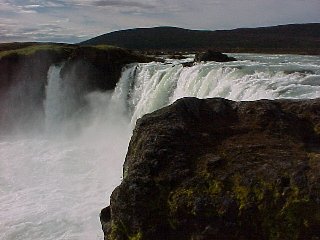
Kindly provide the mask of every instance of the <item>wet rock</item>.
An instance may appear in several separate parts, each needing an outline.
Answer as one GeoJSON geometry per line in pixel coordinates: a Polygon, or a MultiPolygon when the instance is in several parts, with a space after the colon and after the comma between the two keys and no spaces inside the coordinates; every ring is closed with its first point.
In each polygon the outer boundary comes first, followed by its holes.
{"type": "Polygon", "coordinates": [[[197,53],[195,57],[195,62],[207,61],[224,62],[236,61],[236,59],[220,52],[217,52],[213,50],[208,50],[205,52],[201,53],[197,53]]]}
{"type": "Polygon", "coordinates": [[[194,62],[183,62],[185,63],[181,63],[183,67],[192,67],[194,64],[194,62]]]}
{"type": "Polygon", "coordinates": [[[111,217],[110,206],[107,207],[101,210],[100,217],[100,221],[102,225],[102,229],[105,235],[106,235],[111,232],[111,217]]]}

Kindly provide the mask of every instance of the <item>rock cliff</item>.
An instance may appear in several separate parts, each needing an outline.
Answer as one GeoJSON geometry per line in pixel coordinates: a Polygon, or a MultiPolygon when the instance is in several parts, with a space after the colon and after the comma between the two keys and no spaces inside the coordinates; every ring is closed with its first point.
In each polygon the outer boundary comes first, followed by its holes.
{"type": "Polygon", "coordinates": [[[136,62],[148,62],[154,60],[145,56],[136,54],[131,51],[125,49],[103,45],[92,47],[80,47],[76,45],[56,44],[26,44],[14,43],[0,45],[0,129],[5,130],[11,129],[13,124],[26,128],[35,123],[38,127],[39,120],[43,119],[43,104],[45,97],[45,88],[47,84],[47,76],[50,65],[64,63],[63,67],[60,74],[64,81],[71,81],[77,90],[77,94],[81,99],[88,92],[96,90],[104,91],[113,89],[120,77],[122,67],[126,64],[136,62]]]}
{"type": "Polygon", "coordinates": [[[124,166],[123,181],[112,193],[110,206],[102,210],[100,218],[106,239],[120,240],[127,239],[135,240],[150,239],[191,239],[195,240],[214,239],[280,239],[320,239],[320,100],[282,100],[272,101],[264,100],[252,102],[234,102],[222,99],[206,99],[184,98],[167,107],[145,116],[138,121],[131,140],[124,166]]]}

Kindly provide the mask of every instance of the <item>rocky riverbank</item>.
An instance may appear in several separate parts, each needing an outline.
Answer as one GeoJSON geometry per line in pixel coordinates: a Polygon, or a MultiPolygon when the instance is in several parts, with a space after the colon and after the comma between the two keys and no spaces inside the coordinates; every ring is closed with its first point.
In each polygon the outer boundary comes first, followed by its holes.
{"type": "Polygon", "coordinates": [[[194,98],[184,98],[167,107],[145,116],[138,121],[132,137],[124,165],[123,182],[114,191],[111,197],[111,205],[101,211],[101,221],[106,239],[118,240],[127,239],[160,239],[211,239],[288,239],[319,239],[320,235],[320,100],[279,100],[273,101],[263,100],[252,102],[234,102],[222,99],[211,99],[201,100],[194,98]]]}

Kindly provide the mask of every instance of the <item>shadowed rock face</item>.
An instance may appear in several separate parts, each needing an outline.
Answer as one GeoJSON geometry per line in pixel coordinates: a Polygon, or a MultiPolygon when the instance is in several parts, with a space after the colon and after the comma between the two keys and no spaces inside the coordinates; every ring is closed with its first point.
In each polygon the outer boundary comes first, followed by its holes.
{"type": "Polygon", "coordinates": [[[207,61],[224,62],[236,61],[236,59],[220,52],[217,52],[213,50],[208,50],[205,52],[201,53],[197,53],[195,57],[195,62],[207,61]]]}
{"type": "Polygon", "coordinates": [[[149,62],[155,59],[141,55],[136,54],[131,51],[121,48],[111,47],[104,49],[97,48],[93,47],[78,47],[73,51],[65,65],[62,70],[62,77],[68,73],[71,68],[77,79],[82,82],[87,82],[86,85],[87,91],[99,90],[101,91],[110,90],[114,89],[117,83],[121,76],[121,72],[124,65],[131,63],[140,62],[149,62]]]}
{"type": "MultiPolygon", "coordinates": [[[[8,130],[17,125],[25,129],[30,128],[30,125],[36,123],[35,128],[39,129],[39,122],[43,121],[44,117],[43,103],[45,99],[45,88],[47,84],[47,79],[48,71],[51,65],[65,63],[61,71],[61,78],[65,81],[73,85],[78,97],[79,105],[83,104],[85,95],[89,92],[97,90],[101,91],[112,90],[115,86],[121,75],[122,68],[125,64],[137,62],[146,62],[154,60],[141,55],[139,55],[127,50],[108,46],[104,47],[81,47],[74,45],[61,46],[57,44],[53,44],[45,50],[42,49],[43,45],[34,44],[35,51],[27,54],[22,54],[23,47],[15,52],[2,56],[0,50],[0,130],[4,129],[8,130]]],[[[20,44],[12,44],[11,48],[15,50],[15,45],[21,45],[20,44]]]]}
{"type": "Polygon", "coordinates": [[[252,102],[234,102],[222,99],[211,99],[201,100],[193,98],[184,98],[167,107],[145,116],[139,120],[133,134],[124,165],[124,180],[114,191],[111,197],[111,206],[101,211],[101,220],[106,239],[215,239],[319,239],[320,235],[320,100],[282,100],[272,101],[264,100],[252,102]]]}
{"type": "Polygon", "coordinates": [[[28,55],[23,55],[13,54],[0,58],[0,127],[2,131],[10,129],[13,123],[26,127],[33,122],[38,122],[39,119],[43,118],[43,101],[45,97],[45,88],[47,81],[47,74],[50,66],[65,60],[68,58],[68,52],[63,52],[49,51],[41,51],[28,55]]]}

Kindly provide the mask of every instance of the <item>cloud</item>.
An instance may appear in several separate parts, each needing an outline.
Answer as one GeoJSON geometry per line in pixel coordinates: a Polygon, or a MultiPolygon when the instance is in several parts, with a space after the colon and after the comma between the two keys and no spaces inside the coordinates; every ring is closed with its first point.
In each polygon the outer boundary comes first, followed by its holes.
{"type": "Polygon", "coordinates": [[[253,27],[292,23],[319,22],[319,16],[320,6],[318,0],[267,0],[190,0],[67,0],[0,0],[0,42],[11,41],[51,41],[78,42],[111,31],[130,28],[160,26],[175,26],[193,29],[230,29],[240,27],[253,27]]]}
{"type": "Polygon", "coordinates": [[[95,6],[112,7],[114,6],[121,7],[132,7],[146,9],[154,8],[156,6],[154,5],[141,2],[130,1],[112,0],[100,0],[98,1],[93,1],[92,5],[93,4],[95,6]]]}
{"type": "Polygon", "coordinates": [[[126,0],[71,0],[67,2],[69,6],[75,6],[104,7],[129,7],[146,8],[150,8],[155,6],[155,5],[151,3],[156,1],[142,1],[138,0],[134,1],[126,0]]]}
{"type": "Polygon", "coordinates": [[[32,5],[27,5],[23,7],[29,9],[30,9],[42,7],[43,6],[39,5],[34,4],[32,5]]]}

